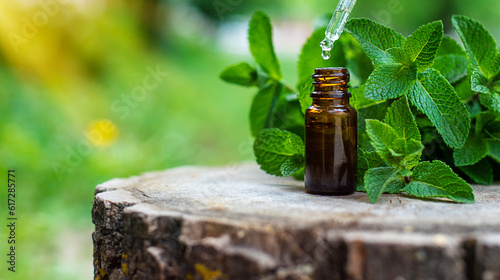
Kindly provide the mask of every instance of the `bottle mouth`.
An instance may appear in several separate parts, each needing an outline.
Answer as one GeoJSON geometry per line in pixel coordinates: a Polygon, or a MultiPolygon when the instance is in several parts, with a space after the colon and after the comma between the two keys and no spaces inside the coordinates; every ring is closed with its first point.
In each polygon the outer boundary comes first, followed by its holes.
{"type": "Polygon", "coordinates": [[[349,76],[350,74],[348,70],[348,69],[341,67],[325,67],[323,68],[316,68],[314,73],[313,76],[314,77],[319,77],[323,76],[324,77],[329,76],[334,77],[338,77],[346,75],[349,76]]]}
{"type": "Polygon", "coordinates": [[[350,78],[350,74],[347,68],[339,67],[327,67],[325,68],[316,68],[314,73],[312,76],[314,79],[313,86],[314,84],[314,90],[311,94],[311,97],[333,98],[337,98],[350,97],[351,95],[348,91],[350,78]]]}

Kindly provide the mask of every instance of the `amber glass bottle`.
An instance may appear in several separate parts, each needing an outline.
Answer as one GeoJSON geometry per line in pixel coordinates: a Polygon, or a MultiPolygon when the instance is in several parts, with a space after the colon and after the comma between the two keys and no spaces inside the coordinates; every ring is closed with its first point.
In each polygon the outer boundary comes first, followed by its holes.
{"type": "Polygon", "coordinates": [[[344,68],[318,68],[313,75],[314,81],[314,90],[311,94],[313,101],[311,106],[306,110],[305,119],[306,130],[305,137],[306,146],[305,183],[306,191],[313,194],[334,195],[347,195],[355,192],[357,180],[357,111],[348,103],[351,95],[348,91],[348,84],[350,75],[348,70],[344,68]]]}

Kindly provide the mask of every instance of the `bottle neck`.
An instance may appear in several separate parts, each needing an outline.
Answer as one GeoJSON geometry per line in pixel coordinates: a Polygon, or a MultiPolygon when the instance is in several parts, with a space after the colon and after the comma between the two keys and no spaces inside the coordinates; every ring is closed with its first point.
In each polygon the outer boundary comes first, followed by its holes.
{"type": "Polygon", "coordinates": [[[345,98],[348,103],[348,99],[351,95],[348,91],[349,86],[348,83],[350,79],[350,75],[348,70],[344,68],[317,68],[312,76],[314,80],[313,84],[314,86],[314,90],[311,94],[311,97],[316,98],[328,98],[343,99],[345,98]]]}
{"type": "Polygon", "coordinates": [[[338,98],[322,97],[313,97],[313,100],[312,105],[315,106],[324,106],[328,107],[333,106],[349,106],[349,96],[346,96],[338,98]]]}

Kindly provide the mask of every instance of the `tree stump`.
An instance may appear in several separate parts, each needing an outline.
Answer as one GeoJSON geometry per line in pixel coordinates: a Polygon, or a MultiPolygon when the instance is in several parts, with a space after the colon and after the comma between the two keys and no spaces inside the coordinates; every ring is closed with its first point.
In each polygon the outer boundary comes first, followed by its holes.
{"type": "Polygon", "coordinates": [[[96,230],[93,234],[95,279],[274,279],[451,279],[500,279],[500,186],[474,186],[477,203],[468,205],[445,202],[436,202],[413,199],[397,195],[383,195],[377,204],[370,203],[364,193],[341,197],[330,197],[306,194],[302,182],[289,178],[283,178],[267,175],[254,164],[241,164],[217,168],[195,167],[182,167],[160,172],[149,173],[126,179],[114,179],[97,186],[92,213],[96,230]]]}

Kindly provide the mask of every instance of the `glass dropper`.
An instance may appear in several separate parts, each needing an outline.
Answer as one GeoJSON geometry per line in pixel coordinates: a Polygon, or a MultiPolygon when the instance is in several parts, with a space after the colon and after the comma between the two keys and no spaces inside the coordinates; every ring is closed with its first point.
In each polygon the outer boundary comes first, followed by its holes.
{"type": "Polygon", "coordinates": [[[325,33],[325,38],[320,44],[322,51],[322,57],[326,60],[330,58],[330,52],[333,47],[335,41],[338,40],[343,31],[343,30],[351,12],[357,0],[340,0],[340,1],[330,21],[325,33]]]}

